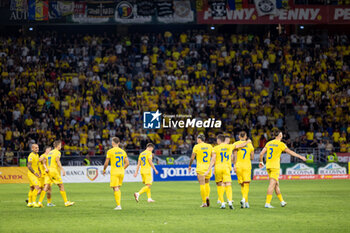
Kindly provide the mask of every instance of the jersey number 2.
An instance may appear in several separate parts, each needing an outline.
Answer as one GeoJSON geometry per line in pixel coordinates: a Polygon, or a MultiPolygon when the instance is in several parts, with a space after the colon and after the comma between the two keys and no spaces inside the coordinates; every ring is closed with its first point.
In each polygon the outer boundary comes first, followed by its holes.
{"type": "Polygon", "coordinates": [[[208,157],[208,152],[202,152],[206,155],[203,157],[203,162],[207,162],[209,161],[205,159],[208,157]]]}

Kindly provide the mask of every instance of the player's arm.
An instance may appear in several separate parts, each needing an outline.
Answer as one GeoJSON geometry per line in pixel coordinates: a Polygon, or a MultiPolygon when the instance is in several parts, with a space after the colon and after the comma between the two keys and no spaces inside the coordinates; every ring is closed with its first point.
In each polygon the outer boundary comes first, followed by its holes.
{"type": "Polygon", "coordinates": [[[39,158],[39,162],[43,165],[44,168],[46,173],[48,173],[48,170],[46,164],[46,158],[43,156],[39,158]]]}
{"type": "Polygon", "coordinates": [[[305,157],[300,155],[293,151],[288,148],[287,148],[283,151],[291,155],[292,156],[296,157],[304,161],[306,161],[306,158],[305,157]]]}
{"type": "Polygon", "coordinates": [[[254,150],[252,150],[251,153],[251,160],[253,160],[255,155],[254,152],[254,150]]]}
{"type": "Polygon", "coordinates": [[[235,145],[234,150],[236,150],[244,147],[248,144],[252,142],[251,141],[249,138],[248,140],[241,144],[237,145],[235,145]]]}
{"type": "Polygon", "coordinates": [[[148,158],[148,161],[150,165],[155,172],[157,175],[158,173],[158,172],[153,163],[151,158],[148,158]]]}
{"type": "Polygon", "coordinates": [[[193,152],[191,156],[188,169],[189,169],[189,174],[191,171],[191,166],[196,156],[196,153],[193,152]]]}
{"type": "Polygon", "coordinates": [[[38,167],[39,176],[40,178],[42,173],[39,166],[38,167]]]}
{"type": "Polygon", "coordinates": [[[44,156],[42,163],[45,169],[45,172],[48,173],[49,173],[49,170],[46,164],[47,160],[44,156]]]}
{"type": "Polygon", "coordinates": [[[65,170],[64,170],[60,161],[60,157],[58,156],[57,155],[56,160],[57,164],[59,168],[62,173],[63,176],[67,175],[66,174],[65,170]]]}
{"type": "Polygon", "coordinates": [[[232,156],[232,162],[234,171],[236,172],[236,168],[237,156],[237,152],[239,151],[235,150],[234,149],[232,156]]]}
{"type": "Polygon", "coordinates": [[[259,164],[259,168],[260,168],[264,167],[263,158],[264,154],[266,153],[267,149],[265,146],[261,152],[260,151],[260,155],[259,162],[260,160],[259,164]]]}
{"type": "Polygon", "coordinates": [[[35,169],[32,168],[32,162],[28,162],[28,165],[27,166],[30,172],[36,176],[39,177],[41,176],[33,170],[35,169]]]}
{"type": "Polygon", "coordinates": [[[109,162],[110,160],[107,156],[104,164],[103,173],[104,176],[106,174],[106,170],[109,164],[109,162]]]}
{"type": "Polygon", "coordinates": [[[127,155],[124,160],[124,169],[126,169],[129,165],[129,161],[127,155]]]}
{"type": "Polygon", "coordinates": [[[205,172],[204,176],[208,175],[210,171],[211,171],[214,164],[215,164],[216,158],[216,153],[214,152],[212,152],[212,156],[210,164],[207,171],[205,172]]]}
{"type": "Polygon", "coordinates": [[[138,173],[140,165],[141,165],[141,161],[139,159],[138,162],[135,173],[134,172],[134,177],[136,177],[138,173]]]}

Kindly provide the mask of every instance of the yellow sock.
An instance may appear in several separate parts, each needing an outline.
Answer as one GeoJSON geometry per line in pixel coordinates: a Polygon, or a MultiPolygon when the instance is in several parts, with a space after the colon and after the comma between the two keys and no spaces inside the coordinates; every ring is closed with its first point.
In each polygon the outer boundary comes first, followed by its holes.
{"type": "Polygon", "coordinates": [[[121,191],[119,190],[117,191],[115,191],[114,194],[115,199],[117,206],[120,206],[121,200],[121,191]]]}
{"type": "Polygon", "coordinates": [[[47,202],[49,205],[52,201],[52,198],[50,197],[51,198],[47,197],[47,202]]]}
{"type": "Polygon", "coordinates": [[[245,191],[244,184],[241,184],[241,191],[242,197],[243,199],[245,195],[245,191]]]}
{"type": "Polygon", "coordinates": [[[224,187],[222,186],[217,186],[218,198],[218,199],[220,202],[224,202],[224,187]]]}
{"type": "Polygon", "coordinates": [[[118,193],[118,200],[120,206],[121,203],[121,190],[118,191],[119,195],[118,193]]]}
{"type": "Polygon", "coordinates": [[[272,199],[272,195],[270,195],[268,194],[266,198],[266,203],[269,204],[270,204],[272,199]]]}
{"type": "Polygon", "coordinates": [[[248,202],[248,198],[249,188],[249,183],[244,183],[244,197],[246,202],[248,202]]]}
{"type": "Polygon", "coordinates": [[[208,197],[209,199],[210,191],[210,187],[209,183],[206,183],[205,186],[206,193],[206,197],[208,197]]]}
{"type": "Polygon", "coordinates": [[[60,191],[60,193],[64,201],[64,203],[68,202],[66,192],[64,191],[60,191]]]}
{"type": "Polygon", "coordinates": [[[228,185],[225,187],[226,191],[226,196],[228,201],[232,201],[232,186],[230,185],[228,185]]]}
{"type": "Polygon", "coordinates": [[[32,203],[35,203],[36,202],[37,194],[38,190],[36,189],[34,189],[32,193],[32,203]]]}
{"type": "Polygon", "coordinates": [[[119,196],[119,192],[118,191],[114,191],[114,195],[116,204],[118,207],[120,205],[119,196]]]}
{"type": "Polygon", "coordinates": [[[151,199],[151,189],[148,187],[147,191],[146,191],[148,199],[151,199]]]}
{"type": "Polygon", "coordinates": [[[202,200],[202,203],[206,203],[206,190],[205,185],[200,185],[200,192],[202,200]]]}
{"type": "Polygon", "coordinates": [[[44,191],[42,191],[40,195],[39,202],[42,203],[44,198],[45,198],[45,196],[46,192],[44,191]]]}
{"type": "Polygon", "coordinates": [[[141,188],[142,189],[138,192],[139,194],[140,195],[145,192],[147,192],[148,188],[148,186],[143,186],[145,187],[141,188]]]}
{"type": "Polygon", "coordinates": [[[32,195],[33,191],[31,189],[28,194],[28,203],[32,203],[32,195]]]}
{"type": "Polygon", "coordinates": [[[280,202],[284,201],[283,200],[282,194],[281,194],[277,195],[277,196],[280,202]]]}

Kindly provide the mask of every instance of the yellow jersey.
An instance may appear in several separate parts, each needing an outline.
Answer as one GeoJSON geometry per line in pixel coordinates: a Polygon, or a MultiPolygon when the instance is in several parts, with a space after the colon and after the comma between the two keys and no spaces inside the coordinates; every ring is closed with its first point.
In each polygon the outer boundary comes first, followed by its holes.
{"type": "Polygon", "coordinates": [[[38,153],[32,152],[31,152],[28,157],[28,164],[30,161],[32,165],[31,165],[33,169],[36,173],[39,173],[39,157],[38,153]]]}
{"type": "Polygon", "coordinates": [[[214,147],[212,152],[216,154],[215,169],[216,170],[224,169],[232,167],[231,166],[231,158],[233,146],[229,144],[221,143],[221,144],[214,147]]]}
{"type": "Polygon", "coordinates": [[[57,156],[60,160],[61,154],[61,152],[59,150],[55,149],[53,150],[51,150],[47,156],[47,161],[49,168],[47,168],[51,171],[50,172],[53,170],[56,171],[60,173],[58,165],[56,160],[57,156]]]}
{"type": "Polygon", "coordinates": [[[266,150],[267,148],[266,164],[266,168],[273,168],[280,169],[280,158],[281,154],[287,147],[284,143],[278,140],[272,140],[268,142],[267,142],[265,146],[266,150]]]}
{"type": "Polygon", "coordinates": [[[150,174],[152,172],[150,163],[149,163],[148,159],[151,159],[152,161],[152,152],[147,150],[146,150],[139,154],[138,162],[139,161],[140,161],[141,167],[141,173],[144,174],[150,174]]]}
{"type": "MultiPolygon", "coordinates": [[[[251,158],[250,156],[252,151],[254,151],[254,148],[252,144],[250,143],[247,144],[247,145],[237,150],[237,157],[235,166],[240,168],[244,168],[251,169],[251,158]]],[[[235,149],[236,147],[236,146],[241,144],[245,142],[246,141],[238,141],[233,144],[234,146],[235,149]]]]}
{"type": "MultiPolygon", "coordinates": [[[[42,162],[39,162],[39,167],[41,171],[42,175],[46,175],[45,169],[42,162]]],[[[48,164],[47,155],[45,153],[43,154],[39,157],[39,159],[44,158],[46,158],[46,165],[48,168],[48,166],[47,162],[48,164]]]]}
{"type": "Polygon", "coordinates": [[[196,155],[196,159],[197,163],[196,171],[207,171],[207,168],[208,170],[210,164],[211,156],[213,149],[212,145],[208,144],[203,142],[203,143],[196,144],[193,149],[193,153],[197,154],[196,155]]]}
{"type": "Polygon", "coordinates": [[[107,151],[107,158],[111,159],[110,160],[111,168],[111,175],[124,174],[124,163],[127,157],[127,156],[126,152],[122,149],[118,147],[113,147],[107,151]]]}

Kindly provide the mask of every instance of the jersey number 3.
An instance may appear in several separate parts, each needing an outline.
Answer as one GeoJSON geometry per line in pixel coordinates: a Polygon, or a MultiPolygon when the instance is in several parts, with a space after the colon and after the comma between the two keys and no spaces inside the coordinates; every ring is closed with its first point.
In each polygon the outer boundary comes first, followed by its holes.
{"type": "Polygon", "coordinates": [[[269,152],[270,156],[270,157],[267,158],[270,159],[272,158],[273,148],[270,148],[270,154],[269,152]]]}

